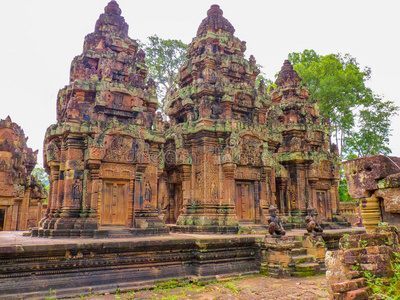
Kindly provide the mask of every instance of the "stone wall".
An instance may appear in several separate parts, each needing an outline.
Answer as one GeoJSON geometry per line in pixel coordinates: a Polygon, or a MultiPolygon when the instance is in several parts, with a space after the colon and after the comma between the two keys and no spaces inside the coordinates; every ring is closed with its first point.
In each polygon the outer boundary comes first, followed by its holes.
{"type": "Polygon", "coordinates": [[[325,262],[327,269],[326,275],[328,283],[328,289],[333,299],[337,300],[358,299],[367,299],[373,293],[367,279],[373,276],[388,278],[392,277],[394,273],[393,267],[396,256],[399,252],[399,237],[397,231],[394,227],[382,227],[374,233],[355,234],[343,237],[340,241],[340,250],[334,251],[329,251],[326,253],[325,262]]]}
{"type": "Polygon", "coordinates": [[[219,279],[258,274],[260,270],[258,248],[260,237],[238,236],[200,237],[186,236],[178,239],[169,238],[149,237],[145,239],[138,238],[133,240],[91,240],[71,241],[67,243],[17,245],[5,246],[0,245],[0,299],[43,299],[49,297],[65,298],[74,295],[96,294],[119,291],[130,291],[136,288],[154,287],[157,282],[166,281],[174,279],[184,282],[214,281],[219,279]]]}
{"type": "Polygon", "coordinates": [[[361,214],[360,202],[358,201],[348,201],[344,202],[339,202],[340,212],[342,217],[343,216],[351,224],[353,224],[357,222],[357,214],[361,214]]]}

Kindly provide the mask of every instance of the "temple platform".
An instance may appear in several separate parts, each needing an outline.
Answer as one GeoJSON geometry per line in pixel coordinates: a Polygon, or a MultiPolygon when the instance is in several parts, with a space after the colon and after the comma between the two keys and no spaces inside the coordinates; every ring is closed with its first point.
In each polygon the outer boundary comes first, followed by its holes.
{"type": "MultiPolygon", "coordinates": [[[[23,236],[23,232],[4,231],[0,233],[0,299],[42,299],[48,297],[67,297],[73,295],[99,294],[108,292],[125,291],[155,286],[159,282],[177,279],[183,282],[196,282],[216,280],[263,273],[268,263],[268,253],[275,253],[273,247],[269,247],[264,234],[230,235],[185,234],[173,233],[164,236],[96,239],[91,238],[69,239],[52,239],[23,236]]],[[[359,233],[364,231],[363,227],[343,230],[327,230],[323,234],[323,238],[338,241],[343,234],[359,233]]],[[[305,230],[292,230],[285,236],[290,240],[303,240],[305,230]]],[[[299,242],[293,252],[299,253],[299,242]]],[[[334,241],[326,244],[335,245],[334,241]]],[[[289,271],[288,276],[294,276],[289,271]]]]}

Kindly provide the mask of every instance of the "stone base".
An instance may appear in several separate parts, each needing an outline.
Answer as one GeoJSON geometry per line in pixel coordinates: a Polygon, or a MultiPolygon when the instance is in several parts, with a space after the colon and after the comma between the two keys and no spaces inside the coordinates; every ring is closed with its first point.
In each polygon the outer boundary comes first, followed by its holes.
{"type": "Polygon", "coordinates": [[[319,274],[323,274],[325,271],[324,257],[326,249],[323,241],[321,237],[311,236],[306,235],[300,236],[273,236],[267,235],[264,240],[266,249],[264,258],[265,262],[264,265],[265,274],[274,277],[288,277],[292,276],[297,277],[302,277],[313,276],[319,274]]]}
{"type": "Polygon", "coordinates": [[[31,228],[30,232],[32,237],[62,238],[122,238],[143,236],[164,235],[168,235],[170,231],[168,227],[165,226],[160,228],[146,228],[142,229],[138,228],[132,228],[110,229],[51,229],[35,228],[31,228]]]}
{"type": "Polygon", "coordinates": [[[182,233],[189,233],[208,234],[212,233],[215,234],[237,234],[239,230],[238,226],[201,226],[189,225],[185,226],[181,225],[168,225],[169,229],[170,227],[171,232],[182,233]]]}
{"type": "Polygon", "coordinates": [[[176,236],[167,238],[127,239],[118,241],[108,240],[71,241],[67,243],[42,243],[43,239],[27,238],[27,243],[22,245],[0,245],[0,274],[1,278],[0,293],[0,299],[25,299],[65,298],[74,295],[82,295],[122,292],[139,288],[154,287],[157,282],[176,280],[183,282],[201,282],[241,276],[259,274],[260,270],[260,265],[257,259],[258,245],[257,237],[239,236],[217,236],[211,237],[176,236]]]}

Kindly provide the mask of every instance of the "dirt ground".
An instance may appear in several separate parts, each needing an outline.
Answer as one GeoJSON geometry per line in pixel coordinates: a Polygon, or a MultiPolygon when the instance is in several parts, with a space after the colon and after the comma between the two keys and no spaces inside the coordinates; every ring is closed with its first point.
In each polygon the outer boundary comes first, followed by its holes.
{"type": "MultiPolygon", "coordinates": [[[[215,283],[210,283],[204,286],[189,284],[179,287],[173,287],[173,283],[166,284],[157,288],[125,293],[122,293],[85,297],[85,299],[92,299],[109,300],[116,299],[159,300],[173,300],[178,299],[201,300],[225,300],[244,299],[248,300],[255,299],[263,299],[267,300],[272,299],[280,299],[284,300],[295,299],[308,300],[328,298],[329,295],[327,291],[325,274],[320,276],[305,278],[291,278],[279,279],[263,276],[256,276],[215,283]]],[[[83,297],[78,297],[74,299],[79,299],[83,297]]]]}

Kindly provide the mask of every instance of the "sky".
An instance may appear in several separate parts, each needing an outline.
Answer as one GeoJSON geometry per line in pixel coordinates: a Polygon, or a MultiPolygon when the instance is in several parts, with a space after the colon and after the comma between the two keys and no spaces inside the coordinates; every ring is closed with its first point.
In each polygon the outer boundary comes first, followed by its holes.
{"type": "MultiPolygon", "coordinates": [[[[253,54],[268,79],[273,79],[289,53],[313,49],[320,55],[347,53],[356,58],[362,69],[366,66],[371,67],[372,75],[367,84],[376,93],[400,106],[400,96],[398,87],[400,80],[400,45],[398,33],[400,22],[398,15],[397,1],[341,0],[332,1],[322,0],[286,0],[282,1],[258,0],[199,0],[195,1],[187,0],[117,0],[125,20],[129,25],[129,37],[143,41],[155,34],[164,39],[179,39],[186,43],[190,43],[211,4],[219,4],[225,16],[236,29],[235,36],[247,42],[246,58],[253,54]]],[[[12,120],[22,127],[28,138],[28,147],[39,149],[38,164],[42,166],[42,153],[44,136],[47,127],[56,122],[56,101],[58,91],[68,84],[70,65],[74,57],[81,54],[85,35],[94,31],[95,22],[110,0],[0,0],[2,15],[0,19],[0,120],[10,116],[12,120]]],[[[400,156],[400,115],[392,119],[392,136],[389,144],[393,155],[400,156]]]]}

